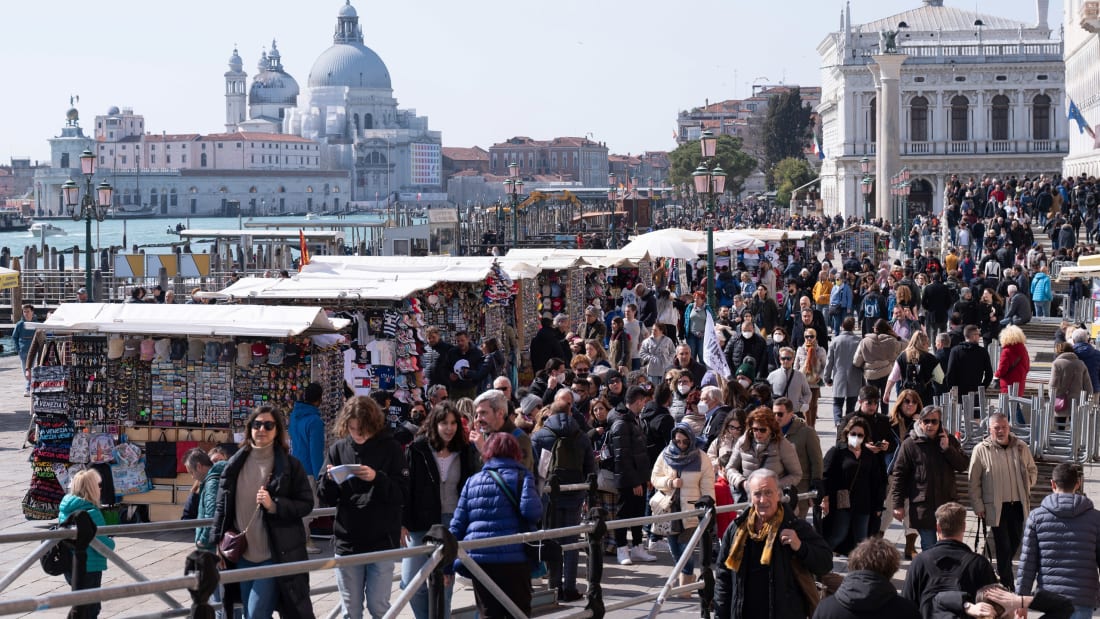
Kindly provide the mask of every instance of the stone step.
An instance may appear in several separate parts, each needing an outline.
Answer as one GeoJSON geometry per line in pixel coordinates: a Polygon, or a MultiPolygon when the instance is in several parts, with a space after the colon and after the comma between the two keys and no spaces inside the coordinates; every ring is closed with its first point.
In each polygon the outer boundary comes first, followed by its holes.
{"type": "MultiPolygon", "coordinates": [[[[1030,490],[1030,501],[1032,509],[1039,505],[1044,498],[1051,493],[1050,484],[1053,468],[1059,463],[1041,460],[1036,462],[1038,473],[1037,480],[1030,490]]],[[[971,504],[969,494],[969,487],[968,476],[965,472],[956,474],[956,490],[958,502],[970,508],[971,504]]],[[[968,459],[971,454],[967,453],[968,459]]]]}

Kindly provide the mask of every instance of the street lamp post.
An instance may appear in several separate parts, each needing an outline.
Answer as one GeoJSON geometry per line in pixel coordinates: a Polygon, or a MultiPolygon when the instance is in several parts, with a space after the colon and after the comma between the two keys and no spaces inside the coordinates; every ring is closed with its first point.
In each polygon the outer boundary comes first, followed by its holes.
{"type": "Polygon", "coordinates": [[[713,162],[716,152],[717,138],[709,131],[704,131],[700,140],[703,161],[692,175],[696,193],[701,195],[706,204],[707,236],[707,280],[706,285],[707,303],[713,312],[715,308],[714,289],[715,282],[714,269],[715,264],[713,237],[715,223],[714,202],[718,197],[724,193],[727,174],[717,164],[713,169],[709,166],[713,162]]]}
{"type": "Polygon", "coordinates": [[[869,222],[871,218],[870,215],[870,200],[874,187],[874,182],[871,173],[871,162],[869,158],[864,157],[860,160],[861,170],[863,177],[861,183],[861,189],[864,200],[864,221],[869,222]]]}
{"type": "Polygon", "coordinates": [[[910,180],[910,172],[906,166],[895,175],[891,177],[891,192],[895,199],[895,203],[899,208],[899,217],[901,229],[906,247],[906,254],[908,255],[912,253],[909,230],[908,229],[908,197],[911,191],[910,180]]]}
{"type": "Polygon", "coordinates": [[[92,283],[92,220],[103,222],[112,203],[113,189],[105,180],[93,189],[93,178],[96,166],[96,156],[87,148],[80,156],[81,171],[84,177],[85,189],[82,197],[79,185],[71,178],[62,185],[64,200],[74,220],[78,221],[83,218],[86,224],[86,243],[85,288],[89,300],[95,301],[92,283]]]}
{"type": "Polygon", "coordinates": [[[607,247],[610,249],[615,249],[616,217],[616,204],[617,192],[615,184],[616,178],[616,174],[612,172],[608,174],[608,191],[607,195],[610,211],[610,233],[607,247]]]}
{"type": "Polygon", "coordinates": [[[519,242],[518,233],[518,197],[522,191],[524,183],[522,179],[519,175],[519,165],[514,161],[508,164],[509,176],[504,182],[505,192],[510,195],[511,200],[512,222],[512,242],[514,246],[518,246],[519,242]]]}

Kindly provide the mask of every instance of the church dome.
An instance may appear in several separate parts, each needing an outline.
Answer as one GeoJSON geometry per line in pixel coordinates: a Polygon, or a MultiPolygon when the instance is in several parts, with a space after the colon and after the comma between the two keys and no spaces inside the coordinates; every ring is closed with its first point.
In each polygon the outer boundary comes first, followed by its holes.
{"type": "Polygon", "coordinates": [[[345,5],[341,7],[338,13],[338,17],[357,17],[357,13],[353,6],[350,5],[350,0],[347,0],[345,5]]]}
{"type": "Polygon", "coordinates": [[[391,82],[388,70],[379,56],[372,50],[361,43],[339,43],[332,46],[318,57],[310,72],[308,83],[309,87],[341,86],[355,88],[391,89],[391,82]]]}
{"type": "Polygon", "coordinates": [[[258,73],[253,78],[249,93],[249,105],[259,105],[270,104],[295,106],[300,91],[299,86],[295,79],[285,72],[281,63],[281,58],[275,41],[273,41],[270,55],[262,52],[258,67],[258,73]]]}

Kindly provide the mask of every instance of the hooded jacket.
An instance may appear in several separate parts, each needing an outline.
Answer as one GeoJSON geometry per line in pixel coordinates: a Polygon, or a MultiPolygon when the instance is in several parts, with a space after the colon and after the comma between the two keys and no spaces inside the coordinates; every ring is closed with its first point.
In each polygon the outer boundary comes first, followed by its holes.
{"type": "Polygon", "coordinates": [[[977,511],[984,511],[986,522],[993,527],[999,526],[1002,504],[1014,497],[1023,503],[1023,514],[1031,511],[1030,492],[1038,477],[1037,468],[1028,446],[1010,433],[1007,445],[1002,446],[989,436],[976,446],[971,455],[969,470],[969,496],[971,506],[977,511]]]}
{"type": "Polygon", "coordinates": [[[767,343],[762,336],[755,332],[748,338],[743,337],[739,327],[730,338],[724,349],[727,364],[731,371],[735,372],[747,357],[752,357],[756,364],[756,376],[751,377],[754,382],[766,376],[766,365],[765,360],[767,343]]]}
{"type": "Polygon", "coordinates": [[[938,437],[927,437],[921,423],[916,423],[910,434],[910,438],[902,443],[893,463],[892,477],[894,482],[890,498],[890,507],[897,509],[903,508],[905,501],[909,500],[910,526],[917,529],[935,529],[935,511],[939,506],[957,499],[956,480],[955,473],[967,470],[968,463],[957,439],[948,432],[948,448],[941,451],[938,437]]]}
{"type": "Polygon", "coordinates": [[[647,456],[650,462],[655,462],[664,448],[668,445],[675,422],[668,408],[661,406],[654,401],[650,401],[646,404],[640,416],[640,420],[645,438],[647,456]]]}
{"type": "MultiPolygon", "coordinates": [[[[536,460],[536,471],[540,469],[540,461],[542,457],[550,458],[552,454],[555,443],[559,437],[569,440],[579,441],[585,455],[582,467],[583,478],[587,480],[590,475],[596,472],[596,466],[593,446],[587,435],[570,413],[556,413],[549,416],[544,423],[543,427],[531,435],[532,450],[536,460]]],[[[571,492],[562,492],[557,504],[559,508],[579,508],[587,495],[584,491],[573,491],[571,492]]]]}
{"type": "Polygon", "coordinates": [[[1052,364],[1051,373],[1049,383],[1050,393],[1055,397],[1065,397],[1075,400],[1083,390],[1089,394],[1094,393],[1093,381],[1090,376],[1089,367],[1073,352],[1066,352],[1059,355],[1052,364]]]}
{"type": "Polygon", "coordinates": [[[1017,573],[1016,592],[1029,596],[1036,588],[1058,593],[1072,600],[1073,605],[1095,607],[1100,596],[1100,583],[1097,576],[1097,567],[1100,563],[1100,512],[1094,509],[1092,501],[1083,495],[1057,492],[1045,497],[1040,506],[1030,513],[1025,525],[1017,573]]]}
{"type": "Polygon", "coordinates": [[[291,411],[288,428],[291,440],[291,453],[300,461],[308,476],[318,478],[324,463],[325,446],[324,425],[319,409],[315,406],[302,401],[296,401],[291,411]]]}
{"type": "Polygon", "coordinates": [[[905,346],[897,337],[892,334],[871,333],[862,338],[857,349],[853,362],[856,367],[862,368],[865,379],[869,381],[886,378],[890,373],[895,360],[905,346]]]}
{"type": "MultiPolygon", "coordinates": [[[[679,494],[679,505],[672,508],[681,511],[689,511],[695,509],[694,503],[704,496],[715,498],[715,474],[709,456],[697,445],[695,434],[683,423],[676,425],[673,431],[683,433],[690,437],[692,448],[698,452],[698,468],[694,470],[686,469],[680,472],[667,462],[664,455],[672,446],[671,442],[659,455],[653,467],[650,480],[655,490],[671,495],[676,491],[671,485],[673,480],[678,478],[684,480],[679,494]]],[[[698,517],[682,518],[682,523],[685,530],[698,526],[698,517]]]]}
{"type": "Polygon", "coordinates": [[[1024,382],[1030,369],[1030,361],[1026,346],[1022,343],[1016,343],[1002,347],[998,367],[995,373],[1000,383],[999,387],[1001,393],[1008,393],[1009,387],[1014,384],[1020,385],[1020,393],[1024,391],[1024,382]]]}
{"type": "MultiPolygon", "coordinates": [[[[217,494],[222,474],[228,463],[227,459],[214,463],[204,478],[198,499],[198,509],[196,517],[200,519],[213,518],[217,503],[217,494]]],[[[215,544],[211,536],[212,526],[196,528],[195,533],[195,542],[198,549],[214,552],[215,544]]]]}
{"type": "Polygon", "coordinates": [[[874,572],[865,570],[860,570],[847,573],[835,594],[822,600],[814,615],[814,619],[879,619],[885,617],[893,619],[921,619],[920,611],[917,605],[899,595],[894,586],[889,580],[874,572]]]}
{"type": "Polygon", "coordinates": [[[616,485],[619,489],[626,490],[644,485],[649,478],[652,465],[647,454],[645,436],[637,417],[631,410],[616,409],[609,414],[608,421],[610,428],[608,433],[614,466],[616,485]]]}
{"type": "MultiPolygon", "coordinates": [[[[58,522],[63,523],[73,514],[79,511],[86,511],[97,527],[107,526],[105,520],[100,510],[90,502],[78,496],[68,494],[63,497],[59,507],[58,522]]],[[[89,547],[86,552],[86,559],[85,568],[86,572],[101,572],[107,570],[107,562],[105,557],[93,548],[89,547]]],[[[116,547],[114,539],[105,535],[97,535],[96,539],[112,550],[116,547]]]]}
{"type": "Polygon", "coordinates": [[[780,488],[787,486],[795,486],[802,480],[803,474],[797,453],[792,443],[783,436],[773,437],[758,451],[755,447],[754,435],[750,430],[740,437],[732,450],[727,469],[726,477],[732,488],[741,488],[751,473],[760,468],[769,468],[777,474],[780,488]]]}
{"type": "Polygon", "coordinates": [[[1074,343],[1073,351],[1077,356],[1086,366],[1092,385],[1093,392],[1100,392],[1100,351],[1087,342],[1074,343]]]}

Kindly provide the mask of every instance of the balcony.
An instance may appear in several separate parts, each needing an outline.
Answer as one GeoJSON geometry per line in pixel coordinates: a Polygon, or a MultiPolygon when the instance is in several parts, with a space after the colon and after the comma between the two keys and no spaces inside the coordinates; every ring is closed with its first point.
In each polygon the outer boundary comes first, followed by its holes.
{"type": "MultiPolygon", "coordinates": [[[[1049,139],[1045,140],[1023,139],[1009,140],[940,141],[901,141],[900,148],[902,156],[913,156],[998,155],[1055,154],[1068,152],[1068,143],[1064,140],[1049,139]]],[[[858,143],[849,146],[845,155],[858,157],[875,155],[875,143],[858,143]]]]}
{"type": "MultiPolygon", "coordinates": [[[[1061,61],[1063,54],[1063,44],[1060,40],[1047,42],[1020,42],[958,43],[950,42],[945,44],[935,43],[900,45],[899,52],[908,55],[906,66],[922,64],[969,63],[984,63],[998,61],[1023,61],[1032,62],[1061,61]]],[[[845,64],[867,64],[873,62],[871,56],[879,54],[879,45],[871,44],[866,47],[851,49],[851,57],[845,64]]],[[[1100,31],[1100,16],[1089,23],[1098,30],[1090,30],[1090,26],[1086,26],[1085,16],[1089,5],[1097,5],[1097,15],[1100,15],[1100,0],[1091,0],[1086,2],[1081,14],[1082,27],[1092,32],[1100,31]]]]}
{"type": "Polygon", "coordinates": [[[934,144],[931,142],[906,142],[905,154],[916,155],[924,155],[933,153],[934,144]]]}
{"type": "Polygon", "coordinates": [[[968,154],[973,152],[973,143],[968,141],[953,141],[947,143],[947,154],[968,154]]]}

